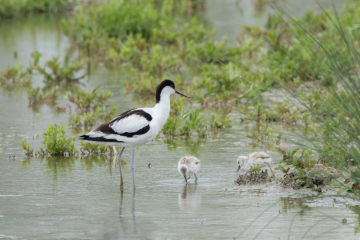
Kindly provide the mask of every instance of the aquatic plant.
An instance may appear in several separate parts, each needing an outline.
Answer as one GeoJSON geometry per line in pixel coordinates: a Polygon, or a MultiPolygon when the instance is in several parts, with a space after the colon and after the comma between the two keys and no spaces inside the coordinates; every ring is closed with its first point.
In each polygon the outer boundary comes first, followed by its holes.
{"type": "MultiPolygon", "coordinates": [[[[304,19],[297,19],[294,24],[290,21],[283,22],[280,15],[269,17],[266,29],[263,30],[255,27],[245,27],[243,32],[237,37],[242,47],[227,46],[225,39],[216,44],[212,41],[214,32],[201,25],[196,17],[191,16],[188,21],[181,20],[188,7],[188,1],[169,2],[143,1],[109,1],[96,4],[90,7],[81,7],[76,11],[73,19],[63,20],[62,24],[65,31],[75,44],[81,46],[88,52],[94,52],[99,61],[104,61],[108,65],[122,63],[136,73],[137,81],[128,82],[127,88],[146,97],[155,90],[151,88],[162,76],[179,71],[184,67],[199,66],[200,73],[193,77],[190,85],[184,80],[178,81],[177,86],[186,87],[196,93],[196,99],[206,106],[214,107],[219,105],[238,104],[241,99],[261,99],[261,93],[274,86],[280,81],[290,84],[290,88],[295,87],[308,80],[326,80],[328,85],[332,83],[332,77],[326,64],[327,60],[323,56],[318,60],[312,61],[307,54],[307,50],[314,49],[313,43],[306,38],[306,31],[319,35],[321,39],[327,39],[335,29],[328,20],[320,24],[316,21],[319,17],[309,12],[304,19]],[[126,9],[133,9],[130,14],[126,9]],[[147,30],[150,25],[152,31],[147,30]],[[154,72],[160,75],[154,76],[154,72]]],[[[304,121],[306,128],[309,124],[308,115],[301,110],[293,107],[287,112],[283,112],[287,106],[275,109],[259,112],[256,117],[256,121],[280,121],[291,124],[304,121]]],[[[354,68],[346,59],[342,64],[343,69],[354,68]]],[[[349,56],[342,52],[333,51],[331,55],[349,56]]],[[[356,13],[350,13],[354,19],[358,19],[356,13]]],[[[319,16],[323,21],[326,12],[319,16]]],[[[175,74],[175,78],[181,79],[180,74],[175,74]]],[[[335,45],[330,43],[327,49],[335,45]]],[[[340,37],[336,37],[337,44],[340,37]]]]}
{"type": "MultiPolygon", "coordinates": [[[[51,60],[46,61],[46,62],[44,66],[38,66],[37,65],[36,70],[45,77],[45,81],[56,82],[65,81],[67,82],[76,81],[84,77],[86,75],[84,74],[78,77],[75,77],[75,73],[82,69],[86,62],[82,61],[73,61],[68,65],[64,64],[62,67],[59,61],[59,57],[57,57],[53,56],[51,60]]],[[[38,52],[34,52],[38,55],[42,56],[38,52]]]]}
{"type": "Polygon", "coordinates": [[[102,119],[106,122],[107,122],[113,119],[116,113],[117,107],[115,104],[114,107],[113,105],[107,113],[105,111],[104,114],[102,115],[102,119]]]}
{"type": "Polygon", "coordinates": [[[279,170],[285,174],[286,176],[289,172],[290,168],[291,167],[285,168],[285,165],[280,165],[280,164],[274,169],[279,170]]]}
{"type": "Polygon", "coordinates": [[[0,18],[9,18],[21,16],[32,13],[53,12],[57,12],[72,8],[74,5],[73,1],[63,0],[55,0],[57,1],[49,0],[35,0],[37,1],[29,0],[2,0],[0,8],[0,18]]]}
{"type": "Polygon", "coordinates": [[[80,151],[83,155],[87,153],[90,154],[99,154],[97,153],[103,154],[107,151],[110,150],[112,153],[113,149],[112,146],[108,146],[95,144],[86,143],[83,141],[81,141],[80,144],[80,151]]]}
{"type": "Polygon", "coordinates": [[[44,148],[40,147],[40,151],[38,153],[43,155],[47,155],[48,154],[52,156],[63,155],[74,155],[77,151],[74,146],[73,142],[75,138],[74,137],[70,137],[66,138],[65,135],[65,127],[63,124],[60,126],[55,124],[55,125],[50,124],[46,132],[43,133],[44,144],[46,148],[44,148]]]}
{"type": "Polygon", "coordinates": [[[26,69],[24,70],[21,64],[16,65],[18,66],[9,67],[2,71],[0,71],[0,86],[3,88],[8,91],[12,91],[23,87],[28,88],[31,86],[31,69],[26,69]]]}
{"type": "Polygon", "coordinates": [[[291,187],[295,189],[306,188],[311,188],[318,192],[322,192],[323,187],[329,184],[340,176],[340,172],[335,169],[330,167],[324,168],[315,167],[309,170],[298,168],[291,172],[287,172],[283,177],[279,179],[283,187],[291,187]]]}
{"type": "Polygon", "coordinates": [[[266,127],[258,126],[258,128],[254,130],[251,131],[251,134],[247,133],[246,134],[245,133],[246,137],[256,140],[256,144],[271,145],[279,145],[282,137],[283,133],[281,130],[278,135],[279,136],[274,137],[274,131],[271,127],[270,129],[267,125],[266,127]]]}
{"type": "Polygon", "coordinates": [[[45,103],[49,105],[55,105],[59,96],[57,87],[53,88],[49,93],[44,93],[44,90],[39,87],[38,87],[34,89],[32,88],[28,90],[28,95],[29,105],[32,105],[41,103],[45,103]]]}
{"type": "Polygon", "coordinates": [[[74,76],[78,70],[82,69],[84,63],[80,61],[73,61],[68,65],[66,64],[62,66],[60,64],[57,57],[53,57],[53,59],[46,62],[43,67],[39,65],[41,54],[35,50],[32,54],[33,59],[30,63],[28,68],[24,69],[21,64],[11,67],[6,68],[5,70],[0,72],[0,86],[6,90],[11,91],[23,88],[28,89],[28,96],[30,105],[42,102],[50,103],[50,101],[55,101],[58,96],[58,91],[60,91],[64,88],[68,88],[75,89],[72,84],[76,82],[85,75],[75,78],[74,76]],[[44,78],[45,87],[41,88],[30,89],[32,76],[37,73],[45,77],[44,78]]]}
{"type": "Polygon", "coordinates": [[[58,113],[65,113],[66,111],[66,107],[64,107],[56,106],[55,111],[58,113]]]}
{"type": "Polygon", "coordinates": [[[257,123],[264,122],[280,122],[286,124],[295,124],[299,122],[304,119],[305,123],[308,124],[309,115],[307,109],[301,109],[298,107],[290,107],[290,100],[286,99],[285,101],[278,103],[274,106],[269,107],[269,105],[262,102],[258,102],[255,107],[248,105],[241,109],[241,113],[243,114],[243,119],[246,120],[256,121],[257,123]]]}
{"type": "Polygon", "coordinates": [[[248,172],[253,172],[251,173],[255,172],[259,172],[261,170],[261,166],[258,164],[254,165],[252,165],[249,170],[248,172]]]}
{"type": "Polygon", "coordinates": [[[303,121],[305,125],[305,127],[306,129],[309,125],[309,121],[308,123],[309,119],[309,114],[306,112],[304,113],[302,119],[303,117],[303,121]]]}
{"type": "Polygon", "coordinates": [[[68,124],[74,128],[80,128],[83,126],[87,129],[92,127],[94,126],[96,121],[100,119],[106,122],[107,122],[114,118],[116,112],[117,106],[112,106],[108,112],[107,112],[105,107],[103,107],[97,106],[97,108],[91,112],[86,112],[81,115],[76,115],[78,114],[71,116],[71,117],[68,124]]]}
{"type": "Polygon", "coordinates": [[[279,151],[283,154],[283,158],[282,161],[283,161],[287,164],[292,165],[300,169],[311,169],[317,162],[318,164],[318,159],[313,155],[313,151],[312,149],[304,150],[300,152],[299,153],[299,148],[295,149],[296,150],[287,151],[280,148],[279,147],[279,151]]]}
{"type": "MultiPolygon", "coordinates": [[[[104,145],[94,144],[87,143],[83,141],[80,141],[80,149],[81,155],[89,155],[104,154],[109,153],[111,157],[115,152],[113,146],[108,146],[104,145]]],[[[120,147],[116,147],[116,151],[120,151],[121,148],[120,147]]]]}
{"type": "Polygon", "coordinates": [[[188,118],[184,123],[183,127],[180,130],[180,134],[183,135],[188,135],[193,131],[198,133],[198,136],[205,136],[204,133],[204,128],[206,125],[206,120],[204,119],[204,115],[197,109],[195,109],[188,114],[188,118]]]}
{"type": "Polygon", "coordinates": [[[243,52],[242,48],[238,47],[227,47],[227,39],[223,38],[219,43],[215,44],[212,40],[197,44],[192,41],[187,42],[186,49],[179,55],[184,59],[190,62],[192,61],[204,63],[225,64],[230,62],[234,62],[238,61],[238,57],[243,52]]]}
{"type": "Polygon", "coordinates": [[[33,155],[34,149],[32,148],[31,147],[29,144],[27,144],[26,140],[21,139],[21,143],[20,145],[23,149],[24,150],[26,155],[33,155]]]}
{"type": "Polygon", "coordinates": [[[232,127],[231,122],[229,116],[230,115],[218,115],[214,113],[210,115],[212,116],[211,117],[210,126],[212,128],[222,129],[220,128],[230,128],[232,127]]]}
{"type": "Polygon", "coordinates": [[[176,135],[178,132],[180,126],[184,120],[187,116],[188,115],[184,112],[183,112],[176,116],[169,116],[167,121],[164,125],[162,129],[162,132],[165,134],[176,135]]]}
{"type": "Polygon", "coordinates": [[[198,137],[202,138],[207,136],[209,132],[223,128],[227,128],[231,127],[231,123],[228,115],[218,115],[213,113],[212,115],[211,121],[207,121],[204,114],[198,109],[195,109],[191,111],[185,111],[183,107],[183,100],[179,101],[181,102],[174,101],[173,107],[174,109],[162,129],[162,133],[170,135],[177,135],[188,136],[196,133],[198,137]]]}
{"type": "Polygon", "coordinates": [[[111,91],[104,91],[100,92],[99,86],[90,91],[87,91],[78,89],[76,93],[68,92],[67,91],[67,96],[68,100],[76,105],[81,112],[91,109],[95,110],[98,106],[103,106],[105,101],[110,97],[112,96],[112,95],[111,91]]]}
{"type": "MultiPolygon", "coordinates": [[[[153,99],[156,89],[153,87],[157,85],[159,80],[158,80],[157,76],[150,74],[150,72],[142,72],[137,76],[136,81],[132,81],[128,83],[130,88],[133,89],[134,94],[135,94],[140,97],[142,96],[143,98],[151,96],[153,99]]],[[[170,103],[173,104],[173,101],[170,103]]]]}
{"type": "Polygon", "coordinates": [[[75,128],[78,128],[82,126],[83,124],[81,119],[81,115],[76,115],[78,114],[71,116],[70,120],[69,121],[69,125],[75,128]]]}
{"type": "MultiPolygon", "coordinates": [[[[326,58],[319,57],[316,59],[311,58],[308,53],[309,49],[314,49],[313,43],[306,35],[307,31],[315,34],[322,33],[318,35],[322,42],[327,42],[334,29],[330,22],[326,22],[326,12],[322,13],[318,16],[309,11],[303,19],[290,22],[283,19],[281,15],[269,16],[265,31],[261,31],[257,28],[255,29],[247,28],[243,34],[247,34],[253,38],[263,37],[265,40],[262,46],[266,47],[266,53],[262,56],[265,61],[262,62],[266,68],[270,70],[270,74],[274,77],[286,82],[291,82],[299,84],[300,81],[327,79],[328,83],[331,83],[332,76],[329,69],[326,65],[326,58]],[[323,20],[319,24],[319,17],[323,20]]],[[[339,37],[335,37],[333,42],[325,47],[335,46],[334,43],[339,41],[339,37]]],[[[331,54],[345,55],[337,50],[331,54]]]]}
{"type": "MultiPolygon", "coordinates": [[[[209,30],[202,25],[197,18],[191,15],[188,21],[184,21],[184,14],[189,12],[189,4],[194,7],[195,2],[186,0],[159,2],[152,0],[150,1],[111,1],[99,2],[89,7],[81,7],[75,11],[74,17],[62,21],[62,27],[73,43],[84,49],[88,55],[96,56],[98,61],[103,61],[109,67],[123,63],[126,68],[135,73],[136,81],[130,81],[126,83],[127,89],[137,94],[142,98],[146,98],[154,93],[153,85],[158,83],[162,76],[172,74],[177,80],[177,86],[185,88],[197,93],[195,98],[207,106],[214,106],[220,104],[237,104],[241,98],[254,98],[259,97],[261,93],[275,82],[259,70],[251,70],[251,64],[242,56],[253,50],[253,43],[247,42],[241,46],[228,46],[226,38],[215,44],[213,38],[215,31],[209,30]],[[179,73],[184,68],[192,68],[199,65],[201,72],[190,81],[185,81],[179,73]]],[[[203,5],[196,3],[197,7],[203,5]]]]}
{"type": "MultiPolygon", "coordinates": [[[[173,41],[178,37],[177,33],[182,33],[182,29],[176,31],[178,22],[187,8],[188,1],[168,1],[159,3],[158,1],[154,0],[145,1],[141,0],[135,1],[122,1],[112,1],[98,2],[90,7],[86,6],[80,6],[75,13],[75,19],[62,20],[62,26],[65,32],[77,42],[83,44],[89,42],[92,46],[101,44],[103,40],[121,39],[123,42],[130,36],[140,35],[148,41],[153,42],[164,43],[173,41]]],[[[197,37],[203,37],[204,30],[200,31],[194,31],[197,37]]]]}
{"type": "Polygon", "coordinates": [[[215,106],[221,104],[223,105],[236,104],[243,98],[249,99],[260,98],[260,93],[267,89],[271,84],[265,76],[258,71],[251,71],[247,68],[239,68],[236,63],[231,62],[224,65],[218,66],[214,64],[202,64],[200,67],[201,71],[200,74],[200,78],[196,78],[196,81],[193,81],[192,88],[197,89],[201,92],[201,98],[199,97],[204,105],[209,106],[215,106]]]}

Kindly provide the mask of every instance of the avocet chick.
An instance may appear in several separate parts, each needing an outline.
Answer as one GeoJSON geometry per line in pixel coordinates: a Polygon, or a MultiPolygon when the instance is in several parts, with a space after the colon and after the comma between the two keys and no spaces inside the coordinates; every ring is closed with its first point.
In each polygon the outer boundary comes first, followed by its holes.
{"type": "MultiPolygon", "coordinates": [[[[239,156],[237,160],[238,166],[237,172],[244,166],[250,167],[258,164],[261,166],[269,165],[271,162],[271,156],[264,152],[255,152],[253,153],[252,153],[247,156],[239,156]]],[[[271,172],[273,172],[272,170],[271,168],[271,172]]]]}
{"type": "Polygon", "coordinates": [[[198,178],[197,178],[196,174],[200,167],[200,160],[195,157],[191,156],[185,156],[180,159],[178,163],[178,169],[179,173],[183,175],[185,179],[186,184],[187,184],[187,180],[190,179],[190,174],[194,174],[195,178],[195,183],[196,183],[198,178]],[[187,177],[188,175],[188,179],[187,177]]]}

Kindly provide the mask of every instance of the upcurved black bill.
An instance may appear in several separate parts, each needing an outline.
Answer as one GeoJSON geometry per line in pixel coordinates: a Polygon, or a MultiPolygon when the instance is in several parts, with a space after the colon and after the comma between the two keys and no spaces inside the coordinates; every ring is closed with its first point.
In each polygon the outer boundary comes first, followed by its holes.
{"type": "Polygon", "coordinates": [[[238,173],[241,168],[241,166],[238,166],[238,168],[236,172],[238,173]]]}
{"type": "Polygon", "coordinates": [[[183,94],[177,91],[174,92],[185,97],[189,98],[193,98],[195,97],[190,97],[183,94]]]}

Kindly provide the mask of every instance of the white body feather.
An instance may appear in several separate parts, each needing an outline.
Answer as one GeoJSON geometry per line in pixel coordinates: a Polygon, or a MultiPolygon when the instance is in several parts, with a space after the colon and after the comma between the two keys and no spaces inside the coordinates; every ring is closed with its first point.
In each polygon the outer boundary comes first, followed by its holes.
{"type": "Polygon", "coordinates": [[[252,153],[247,156],[239,156],[237,160],[237,162],[241,168],[249,168],[258,164],[261,166],[266,166],[266,164],[271,164],[272,160],[270,156],[264,152],[256,152],[252,153]]]}
{"type": "Polygon", "coordinates": [[[182,168],[186,168],[185,175],[188,176],[191,174],[196,174],[200,167],[200,160],[195,157],[191,156],[186,156],[182,158],[181,158],[178,163],[178,170],[181,175],[183,175],[182,170],[182,168]]]}

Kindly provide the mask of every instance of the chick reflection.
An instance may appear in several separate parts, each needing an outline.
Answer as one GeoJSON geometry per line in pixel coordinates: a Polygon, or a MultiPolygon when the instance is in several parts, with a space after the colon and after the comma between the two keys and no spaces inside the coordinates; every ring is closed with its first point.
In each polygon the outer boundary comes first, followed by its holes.
{"type": "Polygon", "coordinates": [[[184,186],[182,191],[183,192],[179,193],[178,202],[180,208],[185,209],[194,209],[201,205],[201,195],[197,193],[196,192],[196,184],[189,184],[184,186]]]}

